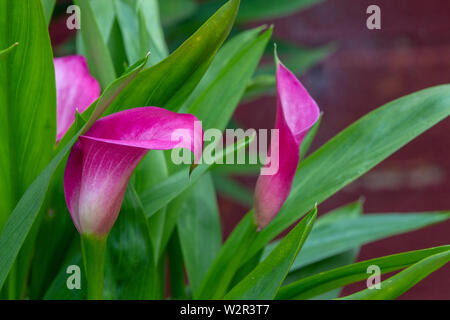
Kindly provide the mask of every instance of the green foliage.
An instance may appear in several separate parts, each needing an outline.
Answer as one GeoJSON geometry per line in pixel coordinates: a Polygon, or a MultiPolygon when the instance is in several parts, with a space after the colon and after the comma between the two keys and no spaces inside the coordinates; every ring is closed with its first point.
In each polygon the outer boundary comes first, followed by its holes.
{"type": "Polygon", "coordinates": [[[294,260],[302,247],[310,232],[317,214],[317,209],[315,208],[299,222],[297,226],[292,230],[264,260],[226,295],[224,299],[273,299],[287,274],[294,260]]]}
{"type": "MultiPolygon", "coordinates": [[[[240,102],[275,91],[275,67],[272,63],[259,65],[265,55],[271,55],[272,26],[231,32],[236,19],[241,29],[243,23],[287,15],[321,1],[315,0],[251,0],[209,1],[201,4],[191,0],[74,0],[81,9],[81,29],[76,38],[77,51],[86,56],[91,71],[103,88],[101,96],[82,114],[76,114],[76,121],[56,147],[56,96],[52,50],[47,27],[55,7],[55,0],[0,0],[0,69],[0,161],[0,298],[63,299],[82,299],[102,296],[107,299],[165,299],[167,271],[170,279],[171,299],[333,299],[338,297],[343,286],[368,279],[367,266],[378,265],[383,274],[403,270],[381,283],[381,290],[363,290],[342,299],[394,299],[450,260],[450,247],[445,246],[402,253],[355,263],[359,249],[363,244],[449,220],[450,212],[364,214],[361,200],[337,209],[316,219],[317,205],[369,170],[416,137],[450,115],[450,84],[423,90],[393,101],[373,111],[345,129],[309,156],[308,152],[319,129],[320,121],[310,130],[301,147],[301,158],[290,195],[275,219],[264,230],[257,230],[252,208],[223,244],[217,193],[230,197],[251,208],[254,193],[230,175],[257,175],[261,165],[221,165],[223,159],[247,148],[255,136],[242,138],[214,155],[213,164],[201,163],[192,173],[187,166],[176,166],[170,160],[170,152],[150,151],[138,166],[127,188],[120,214],[107,240],[105,267],[82,275],[82,290],[69,290],[66,285],[68,265],[88,265],[89,242],[80,242],[66,209],[63,186],[64,165],[72,146],[100,117],[129,108],[155,106],[192,114],[202,121],[204,129],[216,128],[221,132],[236,125],[231,118],[240,102]],[[294,228],[283,238],[270,242],[294,224],[294,228]],[[170,55],[168,50],[186,38],[170,55]],[[104,275],[104,281],[95,282],[104,275]]],[[[334,49],[330,46],[309,50],[278,40],[278,51],[288,67],[299,75],[326,57],[334,49]]],[[[206,141],[205,147],[215,146],[219,141],[206,141]]]]}
{"type": "MultiPolygon", "coordinates": [[[[434,271],[437,266],[447,259],[448,262],[449,246],[443,246],[434,248],[412,251],[364,261],[335,269],[308,277],[288,285],[282,288],[277,295],[275,299],[307,299],[336,288],[363,280],[368,278],[367,268],[372,265],[377,265],[383,274],[398,270],[413,265],[424,259],[428,261],[413,270],[424,268],[430,262],[432,265],[431,271],[434,271]],[[428,257],[434,257],[430,260],[427,260],[428,257]]],[[[425,277],[428,274],[424,273],[425,277]]]]}

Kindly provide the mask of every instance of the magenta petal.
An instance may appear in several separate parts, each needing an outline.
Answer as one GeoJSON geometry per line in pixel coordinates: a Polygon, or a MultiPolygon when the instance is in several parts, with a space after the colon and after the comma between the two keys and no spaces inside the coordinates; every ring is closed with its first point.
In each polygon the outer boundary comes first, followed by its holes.
{"type": "Polygon", "coordinates": [[[70,56],[54,59],[56,87],[57,95],[57,142],[61,139],[75,120],[75,113],[77,109],[81,113],[87,109],[100,95],[100,87],[95,78],[90,75],[85,58],[77,55],[78,56],[70,56]]]}
{"type": "Polygon", "coordinates": [[[277,90],[278,94],[276,127],[279,131],[279,140],[275,142],[272,138],[271,144],[277,143],[279,152],[278,171],[271,175],[260,175],[257,182],[255,193],[255,219],[260,229],[263,228],[271,222],[281,208],[289,194],[292,186],[292,182],[299,162],[300,146],[308,131],[318,119],[320,115],[320,111],[316,103],[299,81],[285,66],[279,63],[277,70],[277,90]]]}
{"type": "Polygon", "coordinates": [[[66,201],[74,222],[80,233],[102,235],[107,234],[113,225],[119,212],[128,180],[139,162],[149,149],[164,150],[182,147],[191,150],[199,158],[202,152],[203,131],[200,124],[196,118],[189,114],[178,114],[167,110],[154,107],[144,107],[124,111],[108,116],[97,121],[85,135],[81,137],[72,150],[65,169],[64,184],[66,201]],[[174,132],[176,139],[172,139],[174,132]]]}

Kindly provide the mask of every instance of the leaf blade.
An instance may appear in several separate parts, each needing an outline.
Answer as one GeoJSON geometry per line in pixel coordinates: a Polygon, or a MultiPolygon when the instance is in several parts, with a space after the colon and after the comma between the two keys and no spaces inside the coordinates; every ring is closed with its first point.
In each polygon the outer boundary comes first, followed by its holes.
{"type": "Polygon", "coordinates": [[[311,230],[317,215],[317,208],[315,208],[299,222],[297,226],[284,238],[271,254],[228,293],[225,295],[224,299],[273,299],[287,274],[298,253],[301,249],[311,230]]]}
{"type": "Polygon", "coordinates": [[[440,253],[449,251],[450,246],[442,246],[433,248],[419,250],[401,253],[364,261],[317,274],[313,276],[305,278],[281,288],[276,298],[280,300],[293,299],[307,299],[315,296],[346,285],[366,279],[368,278],[367,268],[371,265],[378,265],[383,273],[387,273],[401,269],[411,265],[427,257],[440,253]]]}

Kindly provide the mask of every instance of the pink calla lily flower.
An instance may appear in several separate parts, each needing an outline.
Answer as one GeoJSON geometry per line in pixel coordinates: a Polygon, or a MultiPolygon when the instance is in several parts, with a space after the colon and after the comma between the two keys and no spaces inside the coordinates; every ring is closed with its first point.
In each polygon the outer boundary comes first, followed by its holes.
{"type": "Polygon", "coordinates": [[[100,87],[96,79],[90,75],[86,61],[84,57],[79,55],[75,55],[54,59],[55,74],[57,97],[57,142],[59,142],[75,120],[76,109],[80,113],[84,112],[100,95],[100,87]]]}
{"type": "MultiPolygon", "coordinates": [[[[85,135],[81,136],[72,149],[67,162],[64,175],[64,186],[66,202],[74,223],[79,232],[84,235],[106,236],[117,219],[129,179],[137,165],[149,150],[166,150],[179,147],[191,150],[197,161],[201,156],[203,144],[203,131],[200,126],[197,130],[197,118],[189,114],[180,114],[156,107],[140,107],[119,112],[97,120],[85,135]]],[[[76,58],[79,62],[74,62],[75,57],[69,57],[55,63],[57,78],[58,112],[58,131],[60,139],[73,122],[77,108],[81,112],[89,106],[88,101],[94,101],[98,95],[95,79],[90,76],[83,58],[76,58]],[[70,63],[75,64],[76,72],[70,69],[70,63]],[[73,87],[66,85],[72,81],[77,86],[73,87]],[[66,84],[58,84],[63,79],[66,84]]]]}
{"type": "Polygon", "coordinates": [[[288,70],[282,63],[277,62],[277,112],[275,128],[279,130],[277,142],[272,136],[271,144],[278,143],[278,169],[276,173],[269,175],[260,175],[256,184],[255,197],[255,220],[260,230],[268,225],[280,210],[285,201],[288,196],[292,186],[292,182],[299,162],[300,154],[300,147],[308,131],[316,122],[320,115],[320,111],[316,103],[293,73],[288,70]]]}

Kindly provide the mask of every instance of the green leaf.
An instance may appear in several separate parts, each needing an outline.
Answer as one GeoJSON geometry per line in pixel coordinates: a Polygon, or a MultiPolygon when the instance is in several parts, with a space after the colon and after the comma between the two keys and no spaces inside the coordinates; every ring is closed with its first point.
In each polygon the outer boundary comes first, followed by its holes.
{"type": "Polygon", "coordinates": [[[379,290],[375,289],[367,289],[342,298],[341,300],[391,300],[396,298],[401,295],[426,277],[433,272],[450,262],[450,250],[430,256],[418,262],[392,277],[380,283],[381,287],[379,290]]]}
{"type": "Polygon", "coordinates": [[[221,165],[213,168],[212,167],[213,172],[222,175],[229,175],[250,176],[254,176],[260,174],[261,164],[248,164],[250,163],[242,164],[227,164],[225,163],[221,165]]]}
{"type": "MultiPolygon", "coordinates": [[[[144,205],[145,214],[149,218],[149,222],[152,230],[152,237],[158,249],[155,253],[155,258],[159,260],[172,234],[183,208],[184,202],[189,192],[189,188],[193,188],[195,184],[210,167],[210,164],[202,164],[195,169],[189,178],[188,170],[178,170],[167,179],[150,187],[140,194],[141,199],[144,205]]],[[[253,140],[254,136],[240,140],[236,144],[228,146],[224,151],[215,156],[214,162],[223,157],[223,154],[231,154],[249,145],[253,140]]],[[[170,156],[170,152],[167,156],[170,156]]]]}
{"type": "Polygon", "coordinates": [[[372,265],[376,265],[380,267],[382,274],[392,272],[407,267],[416,263],[421,260],[439,253],[449,253],[450,246],[438,247],[401,253],[364,261],[354,264],[342,267],[329,271],[320,273],[310,277],[305,278],[281,288],[275,298],[280,300],[297,299],[307,299],[340,287],[363,280],[365,280],[371,275],[367,273],[367,268],[372,265]]]}
{"type": "Polygon", "coordinates": [[[307,158],[303,162],[295,177],[290,195],[274,220],[264,229],[260,232],[249,253],[248,258],[255,254],[271,240],[295,221],[306,211],[316,203],[321,202],[366,172],[413,139],[443,119],[450,115],[450,85],[442,85],[417,92],[393,101],[373,111],[348,127],[307,158]]]}
{"type": "Polygon", "coordinates": [[[163,31],[160,20],[159,5],[157,0],[140,0],[138,7],[138,12],[140,28],[140,37],[141,41],[144,45],[141,44],[141,55],[146,53],[149,49],[151,53],[149,61],[150,66],[159,62],[168,56],[168,49],[165,40],[163,31]]]}
{"type": "MultiPolygon", "coordinates": [[[[185,170],[180,170],[163,181],[148,189],[139,194],[143,204],[145,213],[148,218],[152,216],[157,211],[162,208],[196,182],[210,168],[212,164],[202,163],[193,171],[189,178],[188,168],[185,170]]],[[[254,136],[249,138],[247,137],[236,142],[235,144],[228,146],[221,152],[214,157],[214,162],[228,154],[234,153],[238,150],[247,146],[253,141],[254,136]]]]}
{"type": "Polygon", "coordinates": [[[81,34],[83,41],[83,45],[90,70],[94,77],[96,77],[102,88],[105,88],[116,79],[116,74],[113,62],[105,40],[102,35],[96,16],[89,0],[74,0],[74,3],[79,6],[82,14],[80,20],[81,30],[81,34]]]}
{"type": "MultiPolygon", "coordinates": [[[[13,264],[16,257],[31,228],[43,203],[53,175],[56,170],[66,157],[79,135],[87,131],[109,105],[126,86],[130,81],[141,69],[147,60],[143,59],[142,61],[123,76],[112,83],[104,92],[99,99],[90,106],[82,115],[90,116],[88,122],[80,129],[76,133],[77,123],[70,128],[59,144],[57,154],[40,174],[33,182],[20,199],[5,225],[0,236],[0,246],[5,249],[0,251],[0,288],[2,287],[6,277],[13,264]]],[[[54,142],[56,129],[52,136],[54,142]]]]}
{"type": "MultiPolygon", "coordinates": [[[[168,170],[163,151],[151,150],[150,151],[141,162],[138,169],[135,174],[136,178],[135,185],[137,186],[136,190],[139,192],[145,190],[154,186],[168,177],[168,170]]],[[[162,253],[166,243],[163,243],[163,239],[166,235],[164,233],[164,229],[167,217],[166,208],[162,207],[153,215],[148,219],[151,239],[152,240],[155,257],[155,261],[157,261],[162,253]]],[[[167,234],[167,241],[170,235],[171,234],[167,234]]]]}
{"type": "Polygon", "coordinates": [[[81,300],[86,298],[87,292],[87,284],[83,264],[81,250],[81,243],[78,235],[73,240],[67,251],[66,257],[61,261],[61,265],[57,274],[45,294],[43,299],[48,300],[81,300]],[[67,286],[68,277],[71,276],[67,272],[69,266],[79,266],[81,273],[81,288],[70,290],[67,286]]]}
{"type": "Polygon", "coordinates": [[[256,235],[256,228],[257,228],[252,216],[249,215],[244,218],[242,222],[233,231],[231,236],[228,238],[233,240],[231,241],[226,241],[224,245],[210,267],[203,280],[197,293],[193,298],[202,300],[209,299],[219,299],[223,297],[227,290],[236,272],[242,264],[242,260],[246,255],[250,246],[256,235]]]}
{"type": "Polygon", "coordinates": [[[141,203],[133,187],[129,184],[119,216],[108,237],[105,276],[105,297],[109,299],[150,299],[158,297],[155,291],[156,273],[156,266],[153,257],[154,257],[148,222],[144,215],[141,203]]]}
{"type": "MultiPolygon", "coordinates": [[[[284,284],[285,285],[306,277],[346,265],[354,263],[357,258],[359,250],[359,246],[357,246],[344,252],[308,265],[295,270],[291,266],[291,271],[285,279],[284,284]]],[[[315,223],[312,231],[330,226],[336,222],[359,217],[362,213],[362,201],[358,201],[336,209],[320,217],[315,223]]],[[[313,298],[316,299],[332,299],[338,297],[342,289],[343,288],[339,288],[313,298]]],[[[297,255],[296,261],[300,260],[297,255]]]]}
{"type": "Polygon", "coordinates": [[[239,22],[243,22],[266,19],[271,19],[295,13],[296,12],[307,8],[313,5],[322,1],[323,0],[279,0],[275,1],[271,0],[245,0],[242,4],[239,14],[238,19],[239,22]]]}
{"type": "Polygon", "coordinates": [[[94,13],[100,31],[105,41],[110,38],[116,16],[115,6],[111,2],[111,0],[90,0],[91,6],[94,13]]]}
{"type": "Polygon", "coordinates": [[[265,299],[263,300],[273,299],[285,278],[296,256],[301,249],[311,230],[317,215],[317,209],[315,208],[299,222],[295,228],[289,233],[271,253],[268,257],[230,291],[223,299],[265,299]]]}
{"type": "Polygon", "coordinates": [[[62,161],[68,153],[72,146],[76,141],[81,131],[72,138],[70,142],[63,148],[62,148],[45,169],[31,185],[27,190],[20,200],[7,221],[0,236],[0,245],[2,249],[0,252],[0,288],[2,287],[5,279],[28,233],[31,228],[42,205],[53,174],[62,161]]]}
{"type": "MultiPolygon", "coordinates": [[[[110,55],[113,61],[116,74],[121,74],[124,70],[124,64],[126,61],[125,53],[121,54],[124,50],[122,42],[123,42],[118,25],[116,17],[115,7],[111,2],[111,0],[90,0],[90,4],[94,13],[98,28],[102,36],[102,40],[108,45],[110,55]],[[117,38],[119,33],[120,39],[117,38]]],[[[77,32],[76,37],[76,50],[79,55],[87,56],[86,47],[83,39],[82,32],[77,32]]]]}
{"type": "Polygon", "coordinates": [[[166,59],[140,73],[127,89],[120,95],[111,108],[110,114],[126,108],[148,106],[156,106],[177,111],[196,86],[209,66],[215,54],[231,30],[239,5],[239,0],[230,0],[187,40],[166,59]]]}
{"type": "Polygon", "coordinates": [[[46,19],[48,24],[50,23],[54,9],[56,2],[56,0],[42,0],[42,2],[44,9],[46,19]]]}
{"type": "Polygon", "coordinates": [[[272,28],[258,36],[262,28],[257,28],[252,30],[244,32],[233,38],[224,45],[215,58],[210,67],[194,91],[185,103],[181,110],[195,115],[201,121],[204,129],[214,128],[222,131],[226,126],[229,121],[241,98],[250,79],[254,73],[272,33],[272,28]]]}
{"type": "Polygon", "coordinates": [[[243,205],[248,207],[252,207],[253,203],[253,193],[249,189],[249,188],[238,182],[229,177],[219,174],[213,174],[214,185],[216,186],[217,190],[221,195],[231,199],[243,205]]]}
{"type": "Polygon", "coordinates": [[[171,299],[182,300],[186,300],[187,296],[185,278],[185,269],[183,260],[183,256],[180,241],[177,230],[172,235],[168,243],[167,249],[169,266],[170,293],[171,299]]]}
{"type": "MultiPolygon", "coordinates": [[[[38,234],[33,244],[33,250],[31,255],[32,263],[30,276],[29,299],[42,299],[46,291],[49,287],[57,274],[61,270],[64,259],[67,255],[67,251],[74,239],[79,243],[79,235],[73,223],[64,198],[63,176],[62,167],[54,175],[48,191],[47,192],[48,196],[44,206],[45,210],[41,210],[42,214],[38,223],[34,224],[32,229],[38,227],[38,234]]],[[[29,235],[25,247],[30,243],[29,235]]]]}
{"type": "MultiPolygon", "coordinates": [[[[122,37],[124,41],[124,45],[128,60],[128,63],[131,64],[138,60],[141,56],[141,40],[139,36],[140,32],[139,31],[140,27],[136,8],[137,4],[135,0],[113,0],[113,5],[115,5],[119,24],[122,33],[122,37]]],[[[145,51],[144,55],[147,53],[145,51]]]]}
{"type": "Polygon", "coordinates": [[[198,6],[195,0],[169,0],[171,1],[163,0],[159,0],[162,21],[164,25],[170,25],[180,21],[187,17],[188,17],[194,13],[198,6]]]}
{"type": "MultiPolygon", "coordinates": [[[[304,278],[312,276],[319,273],[328,271],[337,268],[355,263],[355,262],[358,257],[359,249],[353,249],[345,252],[309,265],[289,273],[284,282],[283,285],[287,285],[294,282],[304,278]]],[[[318,295],[310,298],[312,300],[327,300],[334,299],[338,297],[342,291],[342,287],[323,293],[318,295]]]]}
{"type": "MultiPolygon", "coordinates": [[[[292,267],[293,270],[298,269],[307,265],[371,242],[402,233],[412,231],[433,224],[445,221],[450,218],[450,212],[440,213],[436,213],[428,212],[430,213],[388,214],[368,214],[348,219],[342,219],[323,226],[318,225],[312,232],[305,245],[292,267]]],[[[276,242],[267,246],[265,256],[278,243],[276,242]]]]}
{"type": "Polygon", "coordinates": [[[52,51],[41,1],[20,1],[8,0],[0,2],[0,29],[3,33],[0,39],[0,48],[4,48],[16,42],[22,43],[11,51],[14,46],[7,49],[8,54],[1,57],[0,62],[0,124],[0,193],[0,230],[2,230],[9,215],[13,210],[22,195],[49,162],[54,154],[54,149],[56,133],[56,93],[52,51]]]}
{"type": "MultiPolygon", "coordinates": [[[[293,72],[298,75],[305,73],[309,69],[327,57],[334,49],[334,47],[329,45],[317,48],[304,48],[288,44],[277,42],[277,50],[285,65],[293,72]]],[[[276,94],[276,65],[271,63],[263,66],[257,69],[255,76],[247,86],[244,98],[246,100],[254,99],[262,95],[272,94],[276,94]]]]}
{"type": "Polygon", "coordinates": [[[218,253],[222,244],[220,222],[215,191],[211,176],[207,173],[192,187],[189,195],[184,205],[182,213],[178,220],[177,227],[189,282],[190,287],[194,295],[197,291],[201,282],[212,262],[218,253]]]}
{"type": "Polygon", "coordinates": [[[300,149],[300,160],[298,161],[302,161],[307,153],[316,135],[323,117],[323,113],[321,113],[320,117],[310,130],[309,130],[302,143],[300,149]]]}

